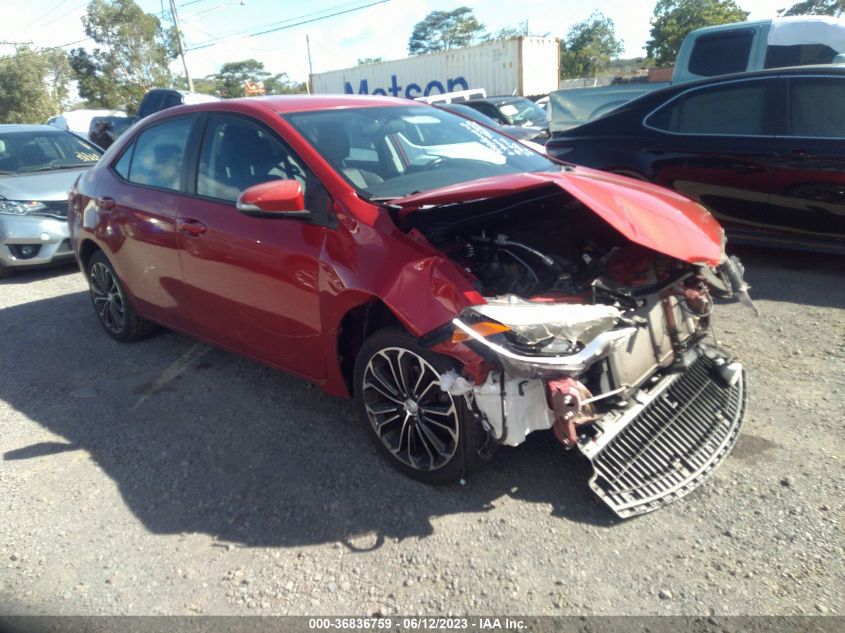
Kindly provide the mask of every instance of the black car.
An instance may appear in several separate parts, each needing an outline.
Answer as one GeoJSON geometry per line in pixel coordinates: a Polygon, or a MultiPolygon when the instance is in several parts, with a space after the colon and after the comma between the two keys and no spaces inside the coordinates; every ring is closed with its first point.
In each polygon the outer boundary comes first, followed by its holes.
{"type": "Polygon", "coordinates": [[[545,144],[549,137],[548,130],[536,127],[528,126],[524,126],[506,125],[482,113],[477,109],[469,107],[469,102],[454,102],[452,103],[435,103],[436,107],[455,113],[483,124],[491,127],[496,128],[518,140],[534,142],[541,145],[545,144]]]}
{"type": "Polygon", "coordinates": [[[829,65],[772,70],[724,76],[673,86],[643,96],[590,123],[554,134],[546,147],[549,155],[561,160],[652,181],[692,197],[710,209],[721,222],[734,243],[756,243],[845,254],[845,67],[829,65]]]}
{"type": "Polygon", "coordinates": [[[459,103],[468,106],[497,121],[502,125],[519,126],[526,126],[546,130],[549,126],[547,113],[530,98],[519,96],[493,96],[495,97],[473,98],[459,103]]]}

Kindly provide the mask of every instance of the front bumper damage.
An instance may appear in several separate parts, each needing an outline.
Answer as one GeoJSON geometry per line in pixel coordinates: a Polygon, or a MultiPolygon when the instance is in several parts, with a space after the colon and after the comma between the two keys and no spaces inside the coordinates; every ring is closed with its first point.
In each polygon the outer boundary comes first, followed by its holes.
{"type": "MultiPolygon", "coordinates": [[[[678,337],[655,336],[665,330],[664,310],[672,308],[658,302],[646,307],[639,328],[622,325],[599,333],[588,343],[570,355],[536,356],[522,354],[473,330],[460,316],[453,321],[453,327],[471,339],[475,349],[486,351],[499,369],[490,370],[482,384],[457,386],[472,402],[494,443],[519,446],[532,431],[551,429],[566,448],[576,448],[590,461],[594,471],[588,485],[621,518],[649,512],[685,495],[700,486],[729,453],[739,434],[746,402],[745,371],[725,353],[686,332],[682,352],[677,346],[678,337]],[[581,381],[588,370],[609,376],[594,396],[581,381]]],[[[683,317],[677,313],[679,328],[683,317]]]]}

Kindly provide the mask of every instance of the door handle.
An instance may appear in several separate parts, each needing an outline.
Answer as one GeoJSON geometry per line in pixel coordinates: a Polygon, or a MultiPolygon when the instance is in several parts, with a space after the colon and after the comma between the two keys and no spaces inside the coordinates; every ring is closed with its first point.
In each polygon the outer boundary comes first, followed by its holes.
{"type": "Polygon", "coordinates": [[[112,210],[115,206],[115,200],[110,197],[100,197],[95,199],[96,207],[106,210],[112,210]]]}
{"type": "Polygon", "coordinates": [[[207,228],[205,224],[198,220],[189,218],[183,218],[178,220],[177,227],[180,232],[192,236],[197,236],[205,232],[207,228]]]}

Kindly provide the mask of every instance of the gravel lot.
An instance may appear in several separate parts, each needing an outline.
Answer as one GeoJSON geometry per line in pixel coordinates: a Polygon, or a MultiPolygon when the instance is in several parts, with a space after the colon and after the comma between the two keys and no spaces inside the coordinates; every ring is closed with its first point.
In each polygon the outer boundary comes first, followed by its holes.
{"type": "Polygon", "coordinates": [[[758,250],[742,250],[761,318],[737,304],[720,306],[715,328],[748,366],[751,397],[747,422],[734,453],[703,488],[680,502],[640,518],[618,522],[585,486],[589,469],[577,455],[564,453],[549,434],[538,434],[518,449],[504,449],[465,485],[433,489],[401,477],[380,458],[346,402],[283,374],[171,332],[128,347],[110,340],[95,319],[81,275],[73,268],[25,273],[0,283],[0,518],[0,612],[64,614],[449,614],[844,614],[845,542],[842,523],[845,486],[845,259],[758,250]]]}

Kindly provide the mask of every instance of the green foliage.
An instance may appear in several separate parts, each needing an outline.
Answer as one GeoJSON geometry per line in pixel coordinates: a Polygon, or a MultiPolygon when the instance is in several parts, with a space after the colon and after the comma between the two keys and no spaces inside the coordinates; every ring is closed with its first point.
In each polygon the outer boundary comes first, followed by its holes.
{"type": "Polygon", "coordinates": [[[219,72],[205,78],[216,83],[218,96],[232,98],[243,96],[243,84],[248,81],[255,82],[263,82],[272,75],[264,67],[263,63],[255,59],[250,58],[245,60],[224,63],[219,72]]]}
{"type": "Polygon", "coordinates": [[[67,97],[70,78],[70,69],[64,52],[59,50],[39,50],[25,45],[16,47],[15,54],[0,57],[0,123],[45,123],[48,118],[61,112],[63,102],[67,97]]]}
{"type": "Polygon", "coordinates": [[[484,25],[478,22],[470,8],[463,6],[450,11],[433,11],[415,25],[410,38],[408,48],[410,55],[423,54],[467,46],[483,36],[484,30],[484,25]]]}
{"type": "Polygon", "coordinates": [[[674,63],[681,45],[687,34],[696,29],[709,26],[745,21],[749,13],[739,7],[734,0],[658,0],[651,21],[651,38],[646,45],[648,56],[654,59],[658,67],[674,63]]]}
{"type": "Polygon", "coordinates": [[[529,36],[530,34],[527,20],[515,26],[507,26],[500,29],[494,33],[483,36],[483,41],[491,41],[509,39],[522,36],[529,36]]]}
{"type": "Polygon", "coordinates": [[[841,16],[845,11],[845,0],[804,0],[793,5],[787,9],[782,9],[778,11],[778,15],[783,16],[818,15],[841,16]]]}
{"type": "Polygon", "coordinates": [[[224,63],[218,73],[199,79],[194,80],[194,91],[226,98],[234,98],[243,96],[244,82],[262,82],[265,89],[265,94],[270,95],[306,93],[306,83],[292,81],[286,73],[280,73],[273,75],[266,70],[263,63],[255,59],[250,58],[245,60],[224,63]]]}
{"type": "Polygon", "coordinates": [[[608,62],[622,54],[624,50],[624,43],[616,37],[614,21],[599,12],[594,12],[589,18],[572,26],[561,44],[561,78],[595,77],[600,70],[607,66],[608,62]]]}
{"type": "Polygon", "coordinates": [[[286,73],[279,73],[264,80],[264,84],[267,95],[296,94],[303,94],[307,92],[306,83],[292,81],[286,73]]]}
{"type": "Polygon", "coordinates": [[[382,57],[370,57],[366,58],[359,58],[356,65],[360,66],[378,63],[383,61],[382,57]]]}
{"type": "Polygon", "coordinates": [[[174,55],[175,32],[171,29],[164,30],[157,16],[146,13],[132,0],[91,0],[83,20],[86,34],[100,46],[91,52],[81,48],[71,51],[69,61],[79,85],[79,94],[93,107],[117,108],[133,113],[145,92],[153,87],[165,87],[170,81],[169,61],[174,55]]]}

